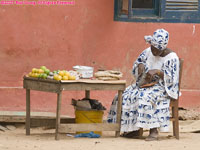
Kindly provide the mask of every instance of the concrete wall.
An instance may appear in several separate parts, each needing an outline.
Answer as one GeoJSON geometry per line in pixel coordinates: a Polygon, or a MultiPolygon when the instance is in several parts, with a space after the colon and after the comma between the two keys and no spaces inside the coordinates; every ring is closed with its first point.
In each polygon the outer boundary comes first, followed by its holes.
{"type": "MultiPolygon", "coordinates": [[[[158,28],[163,28],[169,31],[170,35],[169,48],[173,49],[181,58],[184,58],[184,68],[181,88],[182,94],[180,101],[180,106],[200,108],[200,86],[199,82],[200,78],[200,44],[199,40],[200,34],[200,24],[148,23],[137,23],[117,22],[113,21],[114,9],[114,1],[103,0],[99,1],[95,0],[76,0],[75,6],[0,6],[0,68],[1,72],[0,79],[0,110],[6,110],[25,111],[25,91],[22,87],[23,83],[23,76],[29,72],[34,67],[46,66],[52,70],[63,69],[70,70],[75,65],[87,65],[95,67],[95,71],[99,68],[120,70],[124,73],[124,77],[129,85],[132,79],[131,71],[133,63],[142,50],[149,46],[143,40],[144,35],[150,35],[158,28]]],[[[56,94],[31,91],[31,103],[32,111],[50,111],[55,112],[56,108],[56,94]]],[[[72,98],[78,99],[84,97],[84,92],[72,91],[74,92],[63,92],[62,107],[62,114],[73,115],[73,108],[70,104],[72,98]]],[[[101,91],[97,92],[91,91],[91,98],[96,98],[102,100],[102,102],[108,109],[113,97],[116,92],[101,91]]]]}

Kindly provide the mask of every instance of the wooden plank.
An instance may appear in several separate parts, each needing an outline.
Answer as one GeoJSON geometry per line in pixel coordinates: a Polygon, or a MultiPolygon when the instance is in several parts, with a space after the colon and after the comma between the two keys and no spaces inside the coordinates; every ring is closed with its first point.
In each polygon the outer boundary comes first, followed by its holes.
{"type": "Polygon", "coordinates": [[[166,3],[166,11],[173,11],[171,10],[176,11],[198,11],[198,6],[199,8],[198,4],[198,0],[193,1],[189,0],[191,1],[185,0],[167,0],[166,3]]]}
{"type": "Polygon", "coordinates": [[[24,80],[24,88],[34,90],[41,91],[58,93],[61,90],[124,90],[126,85],[126,81],[124,80],[111,81],[93,80],[81,79],[83,80],[71,80],[61,81],[61,83],[59,83],[55,82],[55,83],[47,81],[34,80],[30,79],[31,80],[24,80]]]}
{"type": "Polygon", "coordinates": [[[177,7],[186,6],[197,6],[198,8],[198,4],[190,3],[192,4],[188,3],[169,3],[165,5],[168,6],[179,6],[177,7]]]}
{"type": "MultiPolygon", "coordinates": [[[[47,118],[41,119],[37,119],[33,118],[35,119],[31,119],[31,127],[44,127],[55,128],[56,126],[56,118],[50,119],[45,119],[47,118]]],[[[75,118],[60,118],[60,123],[64,124],[71,123],[75,123],[75,118]]]]}
{"type": "Polygon", "coordinates": [[[25,123],[26,118],[25,117],[21,117],[20,115],[20,117],[14,116],[0,116],[0,122],[4,122],[17,123],[25,123]]]}
{"type": "Polygon", "coordinates": [[[70,84],[61,84],[61,89],[64,90],[88,90],[88,91],[93,90],[125,90],[125,84],[103,84],[97,83],[99,84],[82,83],[72,83],[70,84]]]}
{"type": "Polygon", "coordinates": [[[37,80],[24,80],[24,88],[34,90],[41,91],[58,93],[61,90],[124,90],[126,85],[126,81],[125,80],[113,81],[102,81],[98,80],[98,82],[91,80],[76,81],[69,80],[69,81],[62,82],[62,84],[56,83],[45,82],[37,80]]]}
{"type": "MultiPolygon", "coordinates": [[[[56,117],[52,118],[44,118],[46,117],[37,118],[31,117],[30,122],[30,126],[33,127],[43,127],[41,126],[50,127],[55,127],[56,119],[56,117]]],[[[15,117],[9,116],[11,117],[7,116],[0,116],[0,122],[13,123],[25,123],[26,117],[20,116],[16,117],[15,115],[15,117]]],[[[75,123],[75,119],[73,118],[66,118],[61,117],[60,122],[65,124],[68,123],[75,123]]]]}
{"type": "Polygon", "coordinates": [[[60,83],[60,81],[48,79],[35,78],[33,77],[24,76],[24,78],[23,76],[24,80],[28,80],[37,81],[43,82],[54,83],[60,83]]]}
{"type": "Polygon", "coordinates": [[[86,124],[88,123],[84,124],[60,124],[59,133],[65,133],[74,132],[78,131],[76,132],[85,131],[119,131],[119,124],[99,123],[86,124]]]}
{"type": "Polygon", "coordinates": [[[23,87],[27,89],[41,91],[47,92],[51,92],[58,93],[60,90],[60,83],[47,82],[36,80],[24,80],[24,84],[23,84],[24,86],[23,87]]]}
{"type": "Polygon", "coordinates": [[[198,0],[165,0],[168,2],[178,2],[183,3],[181,2],[185,3],[187,2],[190,3],[198,3],[198,0]]]}
{"type": "MultiPolygon", "coordinates": [[[[0,122],[6,122],[21,123],[25,123],[26,116],[26,112],[16,111],[0,111],[0,122]]],[[[51,112],[31,112],[31,120],[42,120],[44,119],[49,120],[55,120],[56,118],[56,114],[51,112]]],[[[73,119],[71,118],[70,117],[65,115],[61,115],[61,122],[67,122],[68,119],[73,119]]],[[[70,120],[69,122],[71,122],[70,120]]]]}
{"type": "Polygon", "coordinates": [[[98,83],[113,84],[120,84],[118,83],[125,84],[126,82],[126,80],[116,80],[108,81],[93,79],[87,79],[71,80],[63,80],[59,81],[47,79],[43,79],[30,77],[24,76],[24,80],[36,81],[40,82],[55,83],[59,84],[60,83],[98,83]]]}
{"type": "MultiPolygon", "coordinates": [[[[24,117],[26,116],[26,112],[22,111],[24,112],[20,111],[0,111],[0,118],[3,116],[14,117],[18,117],[16,116],[20,117],[24,117]]],[[[40,119],[45,118],[55,118],[56,116],[56,114],[51,112],[31,112],[31,118],[42,118],[40,119]]],[[[66,117],[66,118],[70,116],[64,116],[62,117],[66,117]]]]}
{"type": "Polygon", "coordinates": [[[128,0],[123,0],[122,3],[122,10],[124,10],[128,11],[128,0]]]}
{"type": "Polygon", "coordinates": [[[90,83],[99,84],[97,83],[106,84],[126,84],[126,80],[122,80],[108,81],[98,80],[94,79],[96,80],[86,79],[81,79],[79,80],[61,80],[61,83],[90,83]]]}

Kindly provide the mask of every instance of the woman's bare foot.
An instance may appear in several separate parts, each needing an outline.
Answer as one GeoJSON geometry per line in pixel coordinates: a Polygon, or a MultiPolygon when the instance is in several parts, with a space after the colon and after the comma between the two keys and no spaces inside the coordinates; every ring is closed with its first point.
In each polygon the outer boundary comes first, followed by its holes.
{"type": "Polygon", "coordinates": [[[127,132],[125,132],[120,136],[122,137],[131,138],[135,138],[139,137],[139,130],[135,131],[127,132]]]}
{"type": "Polygon", "coordinates": [[[153,141],[158,140],[158,133],[157,128],[152,128],[154,129],[150,129],[150,131],[149,136],[144,140],[149,141],[153,141]]]}

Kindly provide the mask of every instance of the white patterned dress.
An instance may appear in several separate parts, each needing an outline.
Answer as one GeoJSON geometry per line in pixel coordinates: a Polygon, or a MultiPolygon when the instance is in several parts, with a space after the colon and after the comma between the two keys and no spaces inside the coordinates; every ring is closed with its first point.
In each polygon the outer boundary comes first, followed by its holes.
{"type": "MultiPolygon", "coordinates": [[[[136,78],[136,82],[128,87],[126,89],[123,93],[121,125],[121,131],[124,132],[135,131],[141,128],[148,129],[155,128],[159,128],[161,132],[166,132],[169,130],[170,116],[169,108],[170,100],[169,96],[175,99],[177,99],[179,91],[178,87],[179,83],[179,59],[176,53],[172,52],[165,56],[166,57],[154,56],[151,51],[150,47],[143,51],[136,61],[133,66],[133,74],[136,78]],[[160,79],[158,83],[152,87],[144,88],[140,88],[137,86],[138,70],[138,64],[143,63],[145,67],[145,73],[152,69],[157,69],[161,70],[164,74],[164,80],[160,79]]],[[[117,94],[113,101],[109,112],[108,119],[108,123],[116,123],[117,98],[117,94]]]]}

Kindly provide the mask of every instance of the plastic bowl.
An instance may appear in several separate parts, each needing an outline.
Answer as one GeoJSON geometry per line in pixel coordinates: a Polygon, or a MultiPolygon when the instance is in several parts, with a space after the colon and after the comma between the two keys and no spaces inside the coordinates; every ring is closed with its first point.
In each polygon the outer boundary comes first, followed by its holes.
{"type": "Polygon", "coordinates": [[[83,78],[92,78],[93,76],[93,69],[94,71],[93,67],[86,66],[82,66],[76,65],[78,66],[73,66],[73,69],[77,71],[77,73],[78,71],[82,79],[83,78]]]}

